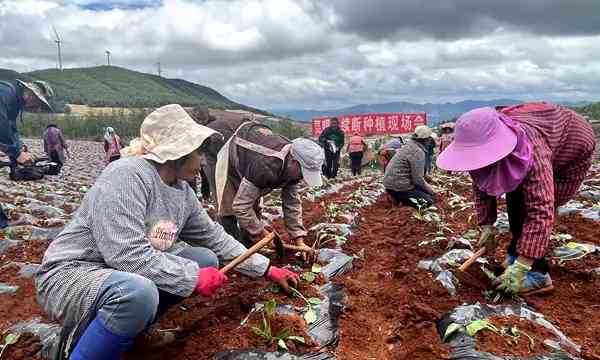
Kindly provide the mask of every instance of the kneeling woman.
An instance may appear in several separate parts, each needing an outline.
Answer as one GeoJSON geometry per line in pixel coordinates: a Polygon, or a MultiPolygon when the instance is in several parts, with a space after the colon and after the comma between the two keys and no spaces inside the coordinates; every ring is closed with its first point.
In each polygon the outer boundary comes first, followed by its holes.
{"type": "Polygon", "coordinates": [[[416,208],[425,204],[430,205],[433,203],[433,197],[434,193],[432,188],[427,182],[425,178],[427,145],[431,140],[432,130],[426,126],[418,126],[412,138],[395,153],[385,170],[383,184],[388,194],[398,203],[416,208]]]}
{"type": "MultiPolygon", "coordinates": [[[[36,277],[38,300],[51,317],[64,325],[60,358],[92,360],[117,360],[133,344],[133,340],[170,306],[187,297],[196,295],[210,297],[228,278],[217,270],[220,262],[228,261],[242,254],[246,249],[209,218],[186,181],[192,180],[200,170],[203,161],[202,144],[214,131],[195,123],[179,105],[168,105],[153,111],[141,125],[141,138],[133,141],[131,146],[123,150],[123,155],[134,155],[108,165],[85,197],[74,218],[48,248],[36,277]]],[[[268,259],[256,253],[238,267],[238,271],[252,277],[266,276],[286,289],[290,285],[297,285],[297,274],[269,265],[268,259]]]]}

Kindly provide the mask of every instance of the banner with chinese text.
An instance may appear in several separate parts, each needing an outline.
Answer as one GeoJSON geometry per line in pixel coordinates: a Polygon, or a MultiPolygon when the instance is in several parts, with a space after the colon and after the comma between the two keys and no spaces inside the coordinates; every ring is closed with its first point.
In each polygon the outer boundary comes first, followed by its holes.
{"type": "MultiPolygon", "coordinates": [[[[427,113],[379,113],[377,114],[343,115],[337,117],[340,123],[342,130],[347,134],[359,133],[361,135],[375,135],[394,134],[411,133],[418,125],[426,125],[427,121],[427,113]]],[[[323,129],[329,126],[330,117],[319,117],[312,119],[312,133],[315,137],[319,136],[323,129]]]]}

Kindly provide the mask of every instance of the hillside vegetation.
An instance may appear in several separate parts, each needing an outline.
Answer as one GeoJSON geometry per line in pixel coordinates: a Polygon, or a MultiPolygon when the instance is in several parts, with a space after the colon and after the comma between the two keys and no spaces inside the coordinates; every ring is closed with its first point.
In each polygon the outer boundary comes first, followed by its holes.
{"type": "Polygon", "coordinates": [[[61,71],[53,69],[43,70],[20,74],[11,70],[0,69],[0,80],[8,79],[41,80],[48,81],[54,88],[56,95],[54,100],[57,110],[62,110],[66,103],[108,107],[151,108],[173,103],[177,103],[185,106],[204,105],[215,108],[224,109],[244,109],[260,113],[264,112],[232,101],[211,88],[180,79],[170,79],[113,66],[100,66],[96,67],[65,69],[61,71]]]}
{"type": "Polygon", "coordinates": [[[582,107],[576,109],[578,112],[586,116],[591,120],[600,120],[600,102],[596,102],[589,105],[582,107]]]}

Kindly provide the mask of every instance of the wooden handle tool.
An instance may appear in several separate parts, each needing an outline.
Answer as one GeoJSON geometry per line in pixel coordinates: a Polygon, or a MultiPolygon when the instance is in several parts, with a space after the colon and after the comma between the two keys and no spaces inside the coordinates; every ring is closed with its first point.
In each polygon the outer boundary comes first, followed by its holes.
{"type": "Polygon", "coordinates": [[[276,235],[273,231],[263,238],[263,239],[256,243],[245,252],[241,255],[236,258],[228,264],[219,270],[220,272],[224,274],[233,269],[246,260],[251,256],[256,253],[262,248],[268,245],[272,242],[276,235]]]}

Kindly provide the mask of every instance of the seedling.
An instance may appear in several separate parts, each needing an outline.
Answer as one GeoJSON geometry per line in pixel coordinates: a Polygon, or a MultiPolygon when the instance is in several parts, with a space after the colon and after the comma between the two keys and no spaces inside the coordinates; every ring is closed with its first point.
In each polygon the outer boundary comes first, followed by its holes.
{"type": "Polygon", "coordinates": [[[307,324],[313,323],[317,320],[317,316],[316,312],[313,307],[313,306],[321,304],[322,300],[318,298],[306,298],[301,292],[294,288],[290,288],[293,294],[301,298],[306,302],[308,309],[303,316],[307,324]]]}
{"type": "Polygon", "coordinates": [[[285,341],[293,341],[300,344],[305,344],[305,340],[303,337],[290,335],[288,329],[284,329],[274,335],[271,328],[271,321],[275,313],[277,305],[275,299],[265,302],[261,311],[262,319],[262,328],[254,326],[252,327],[252,331],[257,335],[263,338],[269,344],[276,342],[279,349],[286,351],[289,350],[285,341]]]}
{"type": "Polygon", "coordinates": [[[304,272],[301,276],[302,279],[307,282],[310,283],[314,282],[315,278],[316,279],[318,272],[319,274],[322,270],[321,264],[315,263],[312,266],[311,271],[307,272],[304,272]]]}
{"type": "Polygon", "coordinates": [[[4,338],[4,342],[0,347],[1,348],[0,353],[0,359],[1,359],[4,352],[9,345],[12,345],[17,343],[20,337],[20,334],[14,334],[10,333],[4,338]]]}
{"type": "Polygon", "coordinates": [[[466,332],[469,336],[473,337],[480,331],[485,330],[489,330],[503,337],[506,337],[509,343],[518,344],[518,340],[521,335],[525,335],[529,341],[528,348],[529,346],[529,352],[533,351],[535,346],[535,342],[533,338],[529,335],[523,331],[519,330],[516,326],[508,327],[497,327],[487,320],[483,319],[479,319],[472,322],[466,326],[466,332]]]}

